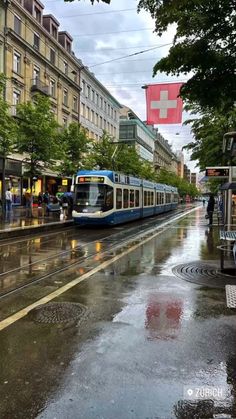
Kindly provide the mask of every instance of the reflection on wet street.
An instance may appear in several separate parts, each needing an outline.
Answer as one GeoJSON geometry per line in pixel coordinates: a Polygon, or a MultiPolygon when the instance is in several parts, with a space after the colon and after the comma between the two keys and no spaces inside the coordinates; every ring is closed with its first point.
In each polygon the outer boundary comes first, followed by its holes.
{"type": "MultiPolygon", "coordinates": [[[[173,269],[176,265],[201,261],[219,264],[219,257],[216,247],[218,243],[218,226],[207,229],[202,208],[197,208],[184,217],[164,226],[157,234],[139,241],[137,237],[138,228],[126,225],[112,232],[81,232],[76,239],[72,234],[62,246],[57,235],[42,246],[37,249],[37,243],[32,239],[32,254],[37,256],[44,251],[50,257],[49,248],[53,253],[52,262],[62,250],[73,252],[71,240],[75,240],[74,247],[81,249],[80,263],[1,300],[2,319],[66,284],[96,266],[96,272],[54,299],[53,303],[73,303],[73,308],[82,307],[81,314],[57,323],[58,310],[50,316],[50,310],[38,320],[30,314],[1,331],[0,351],[1,373],[0,388],[1,394],[0,417],[5,419],[24,418],[56,419],[99,418],[109,419],[150,418],[166,419],[177,418],[236,418],[235,394],[236,390],[236,336],[235,311],[226,308],[224,288],[214,288],[187,281],[174,275],[173,269]],[[126,255],[119,257],[118,242],[128,241],[129,235],[133,238],[126,248],[126,255]]],[[[8,250],[17,259],[17,243],[8,250]]],[[[2,273],[9,269],[6,264],[2,273]]]]}

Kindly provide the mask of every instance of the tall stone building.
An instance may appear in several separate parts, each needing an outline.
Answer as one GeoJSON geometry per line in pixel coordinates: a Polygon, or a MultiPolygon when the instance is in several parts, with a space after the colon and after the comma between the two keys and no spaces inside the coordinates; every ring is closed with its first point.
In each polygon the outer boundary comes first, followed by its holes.
{"type": "MultiPolygon", "coordinates": [[[[5,73],[7,80],[5,92],[5,98],[11,107],[12,116],[16,114],[16,104],[31,101],[35,93],[40,93],[50,98],[52,110],[58,123],[65,128],[72,122],[81,123],[87,130],[90,137],[99,140],[104,129],[115,138],[119,139],[119,116],[120,104],[83,64],[75,55],[73,51],[73,38],[69,33],[60,29],[60,23],[52,14],[44,14],[44,4],[39,0],[0,0],[0,72],[5,73]]],[[[23,168],[22,162],[23,156],[13,155],[7,162],[7,172],[9,183],[13,190],[15,203],[21,203],[22,190],[27,189],[28,181],[22,174],[23,168]]],[[[62,180],[54,173],[48,172],[35,183],[35,194],[47,188],[54,194],[62,180]]]]}

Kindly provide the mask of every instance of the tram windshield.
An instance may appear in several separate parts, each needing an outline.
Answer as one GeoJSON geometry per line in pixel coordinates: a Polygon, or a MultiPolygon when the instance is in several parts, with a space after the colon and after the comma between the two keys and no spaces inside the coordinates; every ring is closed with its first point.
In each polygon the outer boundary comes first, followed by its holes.
{"type": "Polygon", "coordinates": [[[75,197],[75,207],[76,211],[82,212],[86,212],[90,213],[100,211],[107,211],[113,208],[113,188],[107,185],[95,184],[81,184],[76,186],[75,197]]]}

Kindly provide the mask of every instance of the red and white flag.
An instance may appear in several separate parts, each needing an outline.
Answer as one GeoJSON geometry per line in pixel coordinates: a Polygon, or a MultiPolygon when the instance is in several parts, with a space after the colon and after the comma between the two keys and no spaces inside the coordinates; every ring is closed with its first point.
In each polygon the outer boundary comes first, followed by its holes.
{"type": "Polygon", "coordinates": [[[146,86],[146,95],[147,117],[147,124],[176,124],[182,122],[182,112],[183,104],[182,99],[178,97],[180,89],[183,83],[171,83],[167,84],[155,84],[146,86]]]}

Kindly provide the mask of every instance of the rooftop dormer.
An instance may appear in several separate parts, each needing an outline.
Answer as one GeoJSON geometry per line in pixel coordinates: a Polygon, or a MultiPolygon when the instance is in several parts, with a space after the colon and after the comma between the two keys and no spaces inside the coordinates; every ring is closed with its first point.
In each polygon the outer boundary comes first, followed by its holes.
{"type": "Polygon", "coordinates": [[[50,34],[54,39],[58,40],[58,28],[60,25],[60,24],[53,15],[49,14],[50,15],[44,15],[43,18],[43,25],[44,27],[50,34]]]}
{"type": "Polygon", "coordinates": [[[42,24],[42,18],[44,6],[40,1],[41,0],[24,0],[24,8],[36,19],[38,23],[42,24]]]}
{"type": "Polygon", "coordinates": [[[71,54],[72,52],[72,43],[73,39],[69,33],[65,31],[60,31],[58,34],[58,40],[60,44],[64,47],[67,52],[71,54]]]}

